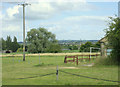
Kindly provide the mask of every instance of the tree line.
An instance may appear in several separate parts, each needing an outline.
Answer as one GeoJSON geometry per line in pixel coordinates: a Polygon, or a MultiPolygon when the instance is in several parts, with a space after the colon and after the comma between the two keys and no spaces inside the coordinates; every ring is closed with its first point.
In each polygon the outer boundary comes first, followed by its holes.
{"type": "MultiPolygon", "coordinates": [[[[54,34],[50,32],[46,30],[48,29],[42,28],[35,28],[31,29],[28,33],[27,31],[26,43],[26,47],[25,51],[29,52],[30,53],[55,53],[62,52],[62,49],[75,50],[79,50],[79,52],[88,52],[90,51],[90,47],[95,47],[100,48],[100,43],[98,42],[94,44],[91,42],[89,42],[89,41],[83,44],[81,44],[81,46],[74,44],[60,45],[56,39],[56,38],[55,34],[54,34]]],[[[14,52],[22,52],[23,50],[23,45],[20,45],[17,41],[17,39],[14,35],[13,42],[10,36],[7,36],[7,38],[5,41],[2,37],[1,39],[2,45],[2,50],[12,50],[14,52]]],[[[96,52],[95,49],[94,51],[96,52]]]]}
{"type": "MultiPolygon", "coordinates": [[[[67,50],[68,49],[68,50],[78,50],[79,52],[90,52],[90,47],[94,47],[94,48],[100,48],[100,42],[92,43],[93,42],[87,41],[86,43],[82,43],[81,41],[80,44],[63,44],[63,45],[61,45],[63,49],[66,49],[67,50]],[[81,44],[81,45],[80,44],[81,44]]],[[[93,49],[93,52],[98,52],[98,49],[93,49]]]]}
{"type": "MultiPolygon", "coordinates": [[[[25,48],[27,48],[24,50],[30,53],[56,53],[61,52],[61,46],[59,45],[57,39],[56,41],[56,36],[50,32],[46,31],[48,30],[44,28],[39,28],[35,29],[36,28],[32,29],[28,32],[27,33],[26,44],[25,48]]],[[[5,41],[2,37],[0,40],[1,44],[2,42],[1,47],[2,45],[1,49],[2,48],[1,50],[12,50],[12,52],[17,52],[15,51],[20,52],[24,51],[23,50],[23,45],[20,45],[17,41],[17,39],[14,35],[13,42],[10,36],[7,36],[7,38],[5,41]]]]}
{"type": "Polygon", "coordinates": [[[2,44],[2,50],[12,50],[12,52],[16,52],[19,47],[20,49],[20,46],[18,42],[17,43],[17,39],[14,35],[13,42],[10,36],[7,36],[6,40],[5,41],[2,37],[0,40],[0,41],[2,44]]]}

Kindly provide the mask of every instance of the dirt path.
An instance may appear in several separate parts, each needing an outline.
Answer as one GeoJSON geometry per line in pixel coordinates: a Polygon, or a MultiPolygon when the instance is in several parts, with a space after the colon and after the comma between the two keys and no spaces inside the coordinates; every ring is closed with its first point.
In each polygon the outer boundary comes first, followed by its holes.
{"type": "MultiPolygon", "coordinates": [[[[87,52],[85,53],[40,53],[41,56],[59,56],[72,55],[87,55],[91,54],[87,52]]],[[[5,55],[0,55],[0,57],[13,56],[23,56],[23,54],[3,54],[5,55]]],[[[26,54],[26,56],[39,56],[39,54],[26,54]]],[[[91,55],[95,55],[96,53],[91,53],[93,54],[91,55]]],[[[99,53],[97,53],[97,54],[101,54],[99,53]]]]}

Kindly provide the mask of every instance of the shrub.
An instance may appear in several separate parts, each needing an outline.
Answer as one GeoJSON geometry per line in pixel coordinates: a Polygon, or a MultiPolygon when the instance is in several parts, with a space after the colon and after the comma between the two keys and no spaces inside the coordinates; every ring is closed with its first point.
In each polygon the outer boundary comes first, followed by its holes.
{"type": "Polygon", "coordinates": [[[101,57],[96,59],[95,64],[96,66],[105,65],[105,66],[112,65],[118,65],[118,61],[117,63],[116,60],[113,60],[115,59],[109,56],[107,57],[101,57]]]}
{"type": "Polygon", "coordinates": [[[22,48],[18,48],[17,52],[23,52],[23,49],[22,48]]]}

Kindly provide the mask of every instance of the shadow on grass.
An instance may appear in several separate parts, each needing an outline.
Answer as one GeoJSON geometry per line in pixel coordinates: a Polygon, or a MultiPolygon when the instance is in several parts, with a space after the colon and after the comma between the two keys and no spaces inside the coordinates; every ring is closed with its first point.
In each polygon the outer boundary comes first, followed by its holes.
{"type": "Polygon", "coordinates": [[[43,63],[34,65],[36,67],[40,67],[47,66],[51,66],[55,64],[46,64],[43,63]]]}

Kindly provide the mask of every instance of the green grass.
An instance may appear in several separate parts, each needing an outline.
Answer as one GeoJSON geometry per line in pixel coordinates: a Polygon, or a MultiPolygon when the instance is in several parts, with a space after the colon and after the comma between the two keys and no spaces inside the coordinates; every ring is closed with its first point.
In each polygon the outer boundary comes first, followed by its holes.
{"type": "MultiPolygon", "coordinates": [[[[23,52],[13,52],[11,53],[2,53],[2,55],[8,55],[6,54],[12,55],[19,54],[23,54],[23,52]]],[[[25,54],[30,54],[27,52],[25,52],[25,54]]]]}
{"type": "Polygon", "coordinates": [[[2,71],[3,85],[118,85],[118,83],[116,82],[110,82],[99,80],[92,79],[80,77],[72,75],[67,74],[62,72],[59,72],[59,79],[57,82],[56,78],[56,74],[46,76],[42,77],[38,77],[41,75],[52,73],[56,73],[56,67],[58,64],[59,70],[61,70],[72,73],[86,76],[98,78],[102,79],[115,80],[117,81],[118,79],[118,67],[116,66],[102,66],[96,67],[97,66],[92,67],[84,66],[81,65],[86,64],[94,62],[95,60],[90,61],[92,62],[86,61],[79,61],[79,65],[78,66],[74,63],[69,63],[65,64],[64,61],[64,56],[40,56],[40,65],[39,62],[39,56],[28,56],[27,58],[26,56],[26,61],[23,62],[22,59],[22,57],[6,57],[2,58],[2,71]],[[34,78],[28,78],[26,77],[33,77],[35,76],[39,76],[34,78]],[[76,67],[74,68],[67,68],[65,67],[76,67]],[[18,79],[20,78],[27,78],[27,79],[18,79]]]}

